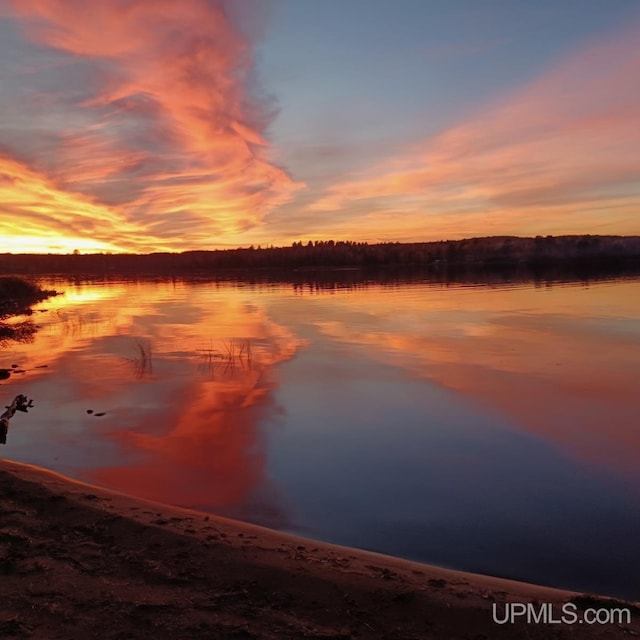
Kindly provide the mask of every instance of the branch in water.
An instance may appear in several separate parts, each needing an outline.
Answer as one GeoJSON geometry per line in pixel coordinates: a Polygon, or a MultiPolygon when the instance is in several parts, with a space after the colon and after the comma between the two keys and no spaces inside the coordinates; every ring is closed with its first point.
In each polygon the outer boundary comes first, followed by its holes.
{"type": "Polygon", "coordinates": [[[14,415],[16,411],[28,412],[28,408],[33,407],[33,401],[21,394],[18,394],[11,404],[6,407],[6,411],[0,416],[0,444],[6,444],[6,439],[10,420],[14,415]]]}

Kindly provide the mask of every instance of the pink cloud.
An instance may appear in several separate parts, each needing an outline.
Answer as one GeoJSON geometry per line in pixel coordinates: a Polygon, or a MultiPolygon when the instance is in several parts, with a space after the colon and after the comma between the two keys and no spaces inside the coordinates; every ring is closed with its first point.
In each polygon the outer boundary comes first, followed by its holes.
{"type": "Polygon", "coordinates": [[[86,99],[69,106],[79,117],[65,119],[56,155],[57,163],[43,163],[63,190],[90,195],[109,205],[117,203],[119,215],[144,227],[163,218],[174,220],[172,232],[158,238],[150,225],[148,229],[148,249],[172,244],[172,236],[191,248],[207,229],[219,236],[231,235],[256,224],[275,207],[289,200],[297,186],[284,170],[270,162],[266,129],[271,115],[268,107],[252,97],[249,87],[253,61],[251,45],[231,22],[221,3],[207,0],[148,0],[89,3],[79,0],[16,0],[11,3],[15,17],[19,19],[32,39],[94,69],[95,90],[86,99]]]}
{"type": "Polygon", "coordinates": [[[431,139],[413,145],[407,151],[331,188],[308,207],[312,212],[344,211],[346,216],[354,205],[361,211],[376,210],[394,219],[397,225],[415,227],[422,239],[444,228],[463,235],[484,233],[483,218],[489,216],[497,232],[524,233],[551,231],[589,232],[593,221],[591,215],[597,212],[613,232],[638,232],[638,225],[628,219],[629,213],[640,204],[637,176],[640,163],[640,85],[637,81],[640,64],[640,25],[634,25],[625,33],[587,47],[495,107],[431,139]],[[471,216],[471,227],[456,225],[471,216]]]}

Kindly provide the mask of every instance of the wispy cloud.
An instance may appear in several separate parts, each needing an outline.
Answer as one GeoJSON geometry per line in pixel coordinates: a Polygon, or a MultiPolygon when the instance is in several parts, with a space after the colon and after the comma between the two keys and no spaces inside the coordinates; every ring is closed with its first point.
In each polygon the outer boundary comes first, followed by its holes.
{"type": "Polygon", "coordinates": [[[590,45],[493,108],[429,140],[418,142],[401,154],[333,186],[308,206],[309,210],[331,218],[340,212],[345,221],[351,211],[366,222],[371,233],[400,239],[399,234],[418,233],[418,237],[480,235],[488,233],[591,232],[607,228],[617,232],[639,232],[636,213],[640,200],[637,178],[640,161],[640,86],[637,81],[640,64],[640,25],[636,24],[621,35],[590,45]]]}
{"type": "Polygon", "coordinates": [[[143,237],[144,228],[122,218],[118,213],[86,196],[62,190],[43,175],[14,160],[0,155],[0,237],[10,238],[12,250],[45,251],[68,251],[80,248],[107,251],[117,250],[117,238],[123,236],[131,238],[132,246],[136,246],[136,237],[143,237]]]}
{"type": "MultiPolygon", "coordinates": [[[[639,23],[587,45],[491,107],[478,107],[473,116],[431,137],[421,136],[405,147],[393,132],[393,123],[404,116],[398,102],[388,124],[363,139],[336,130],[318,143],[299,148],[291,138],[283,156],[310,186],[305,191],[276,160],[279,152],[268,139],[275,107],[255,83],[254,43],[227,12],[223,0],[111,0],[89,3],[79,0],[0,0],[0,35],[11,32],[11,48],[0,38],[0,53],[6,49],[1,72],[3,99],[0,109],[0,241],[25,250],[178,250],[305,239],[414,240],[512,233],[638,233],[640,144],[639,23]]],[[[470,55],[503,43],[482,37],[474,43],[411,52],[434,59],[470,55]]]]}
{"type": "MultiPolygon", "coordinates": [[[[77,215],[85,215],[84,202],[86,197],[125,223],[111,232],[111,244],[125,249],[188,248],[208,246],[258,224],[264,215],[289,199],[297,186],[282,168],[270,161],[266,131],[272,116],[271,104],[256,98],[257,92],[251,90],[252,46],[224,13],[223,3],[209,0],[188,0],[178,3],[168,0],[111,0],[94,4],[77,0],[11,0],[9,6],[31,40],[62,55],[56,63],[64,69],[65,87],[50,87],[41,78],[37,93],[45,96],[55,117],[46,117],[47,126],[54,129],[44,157],[34,153],[28,164],[28,171],[41,173],[41,181],[54,183],[59,192],[78,202],[77,215]]],[[[66,234],[55,211],[50,211],[49,230],[66,234]]],[[[12,152],[22,155],[19,139],[13,139],[12,152]]],[[[29,216],[35,208],[23,204],[23,212],[29,216]]]]}

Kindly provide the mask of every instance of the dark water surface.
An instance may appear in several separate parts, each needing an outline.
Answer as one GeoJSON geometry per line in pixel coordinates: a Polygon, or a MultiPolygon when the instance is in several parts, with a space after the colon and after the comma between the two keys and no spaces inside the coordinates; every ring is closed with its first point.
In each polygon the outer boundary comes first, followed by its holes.
{"type": "Polygon", "coordinates": [[[214,512],[311,537],[460,569],[640,599],[640,280],[629,279],[588,284],[491,286],[449,286],[417,282],[321,288],[264,283],[172,281],[74,283],[45,281],[65,294],[40,304],[35,319],[40,326],[33,343],[2,345],[0,367],[18,364],[24,371],[1,383],[5,403],[21,392],[34,400],[35,409],[14,419],[3,455],[146,498],[214,512]]]}

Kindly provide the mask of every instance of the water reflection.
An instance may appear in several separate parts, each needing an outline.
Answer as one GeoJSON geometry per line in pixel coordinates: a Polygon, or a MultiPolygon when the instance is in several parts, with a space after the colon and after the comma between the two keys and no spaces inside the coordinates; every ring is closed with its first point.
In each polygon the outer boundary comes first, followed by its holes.
{"type": "Polygon", "coordinates": [[[267,416],[277,410],[270,396],[273,366],[292,357],[302,343],[285,327],[274,324],[262,308],[250,304],[234,290],[217,291],[180,284],[127,283],[104,286],[77,286],[48,304],[41,337],[36,344],[13,349],[10,356],[26,368],[46,362],[47,367],[21,380],[20,389],[37,397],[38,424],[14,438],[12,453],[18,458],[60,468],[83,478],[147,498],[243,515],[259,494],[263,512],[257,518],[271,525],[282,525],[282,516],[274,504],[265,504],[265,497],[275,492],[264,475],[264,434],[259,427],[267,416]]]}
{"type": "Polygon", "coordinates": [[[640,530],[640,440],[637,418],[640,413],[640,301],[635,280],[558,286],[457,286],[419,282],[358,283],[351,286],[310,287],[303,283],[172,281],[65,283],[65,295],[46,301],[34,344],[15,344],[1,353],[4,361],[18,363],[25,373],[2,383],[7,396],[22,393],[35,399],[36,409],[11,433],[10,456],[147,498],[210,510],[320,538],[471,570],[636,598],[640,557],[632,556],[640,530]]]}
{"type": "Polygon", "coordinates": [[[640,366],[640,302],[635,281],[596,285],[588,289],[578,286],[558,287],[541,290],[465,289],[446,296],[405,295],[392,306],[385,304],[385,295],[351,295],[340,308],[316,305],[316,326],[329,339],[357,346],[371,359],[401,367],[412,374],[479,401],[506,416],[513,426],[560,445],[571,454],[626,476],[640,489],[640,431],[639,426],[640,366]]]}
{"type": "Polygon", "coordinates": [[[20,320],[11,322],[0,322],[0,348],[7,348],[12,342],[25,343],[32,342],[37,329],[36,325],[30,320],[20,320]]]}

